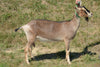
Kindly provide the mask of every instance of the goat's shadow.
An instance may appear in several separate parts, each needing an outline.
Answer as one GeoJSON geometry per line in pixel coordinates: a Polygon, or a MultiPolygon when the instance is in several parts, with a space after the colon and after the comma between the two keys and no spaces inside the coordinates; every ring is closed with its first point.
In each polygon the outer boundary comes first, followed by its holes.
{"type": "MultiPolygon", "coordinates": [[[[65,59],[65,51],[63,50],[64,51],[55,52],[57,53],[44,54],[36,56],[30,60],[30,62],[33,61],[38,61],[48,59],[56,59],[60,58],[61,59],[65,59]]],[[[100,44],[100,42],[98,42],[90,44],[84,48],[82,52],[71,52],[70,55],[71,61],[78,58],[83,55],[87,54],[91,55],[95,55],[97,54],[87,50],[89,49],[87,48],[95,46],[100,44]]]]}

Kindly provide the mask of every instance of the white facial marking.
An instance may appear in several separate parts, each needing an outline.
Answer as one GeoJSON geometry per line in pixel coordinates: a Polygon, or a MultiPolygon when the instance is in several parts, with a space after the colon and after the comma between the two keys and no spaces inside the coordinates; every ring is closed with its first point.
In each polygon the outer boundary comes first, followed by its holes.
{"type": "Polygon", "coordinates": [[[88,13],[88,16],[91,17],[92,15],[92,13],[88,13]]]}

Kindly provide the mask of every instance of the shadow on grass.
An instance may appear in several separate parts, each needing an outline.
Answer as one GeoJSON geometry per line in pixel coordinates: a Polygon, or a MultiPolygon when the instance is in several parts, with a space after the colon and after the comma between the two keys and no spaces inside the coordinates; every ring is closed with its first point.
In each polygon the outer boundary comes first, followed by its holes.
{"type": "MultiPolygon", "coordinates": [[[[65,59],[65,51],[59,51],[59,52],[47,54],[40,55],[36,56],[30,60],[30,62],[33,61],[38,61],[48,59],[60,59],[58,58],[63,59],[65,59]]],[[[85,47],[83,51],[81,52],[71,52],[70,55],[71,61],[78,58],[83,55],[87,54],[91,55],[95,55],[97,54],[90,51],[88,51],[89,46],[90,47],[93,47],[100,44],[100,42],[95,42],[97,43],[92,43],[85,47]]]]}

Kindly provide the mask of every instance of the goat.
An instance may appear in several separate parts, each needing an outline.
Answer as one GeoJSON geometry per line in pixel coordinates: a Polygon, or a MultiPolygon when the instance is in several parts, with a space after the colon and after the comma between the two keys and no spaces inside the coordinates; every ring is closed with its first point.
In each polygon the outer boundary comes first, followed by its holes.
{"type": "Polygon", "coordinates": [[[20,27],[14,30],[16,31],[20,29],[23,29],[26,35],[28,42],[26,46],[24,52],[25,50],[25,59],[28,64],[29,64],[28,55],[28,51],[31,57],[31,50],[32,52],[31,46],[34,45],[35,47],[35,43],[34,43],[36,38],[38,38],[45,41],[51,40],[49,41],[57,41],[64,40],[66,49],[66,60],[67,60],[69,64],[71,64],[69,54],[70,54],[69,51],[69,46],[70,42],[75,36],[80,24],[80,17],[85,17],[85,18],[88,22],[88,17],[91,17],[92,15],[92,13],[87,9],[83,6],[78,6],[80,7],[75,7],[75,15],[74,15],[72,20],[68,21],[63,21],[59,22],[47,20],[33,20],[28,23],[27,24],[20,27]]]}

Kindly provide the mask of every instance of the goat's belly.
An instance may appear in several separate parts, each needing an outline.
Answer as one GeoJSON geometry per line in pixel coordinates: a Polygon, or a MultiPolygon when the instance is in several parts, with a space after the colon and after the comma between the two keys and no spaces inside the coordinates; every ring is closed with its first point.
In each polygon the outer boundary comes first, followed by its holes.
{"type": "Polygon", "coordinates": [[[36,37],[36,38],[41,41],[62,41],[64,39],[62,38],[54,38],[50,39],[39,36],[36,37]]]}

